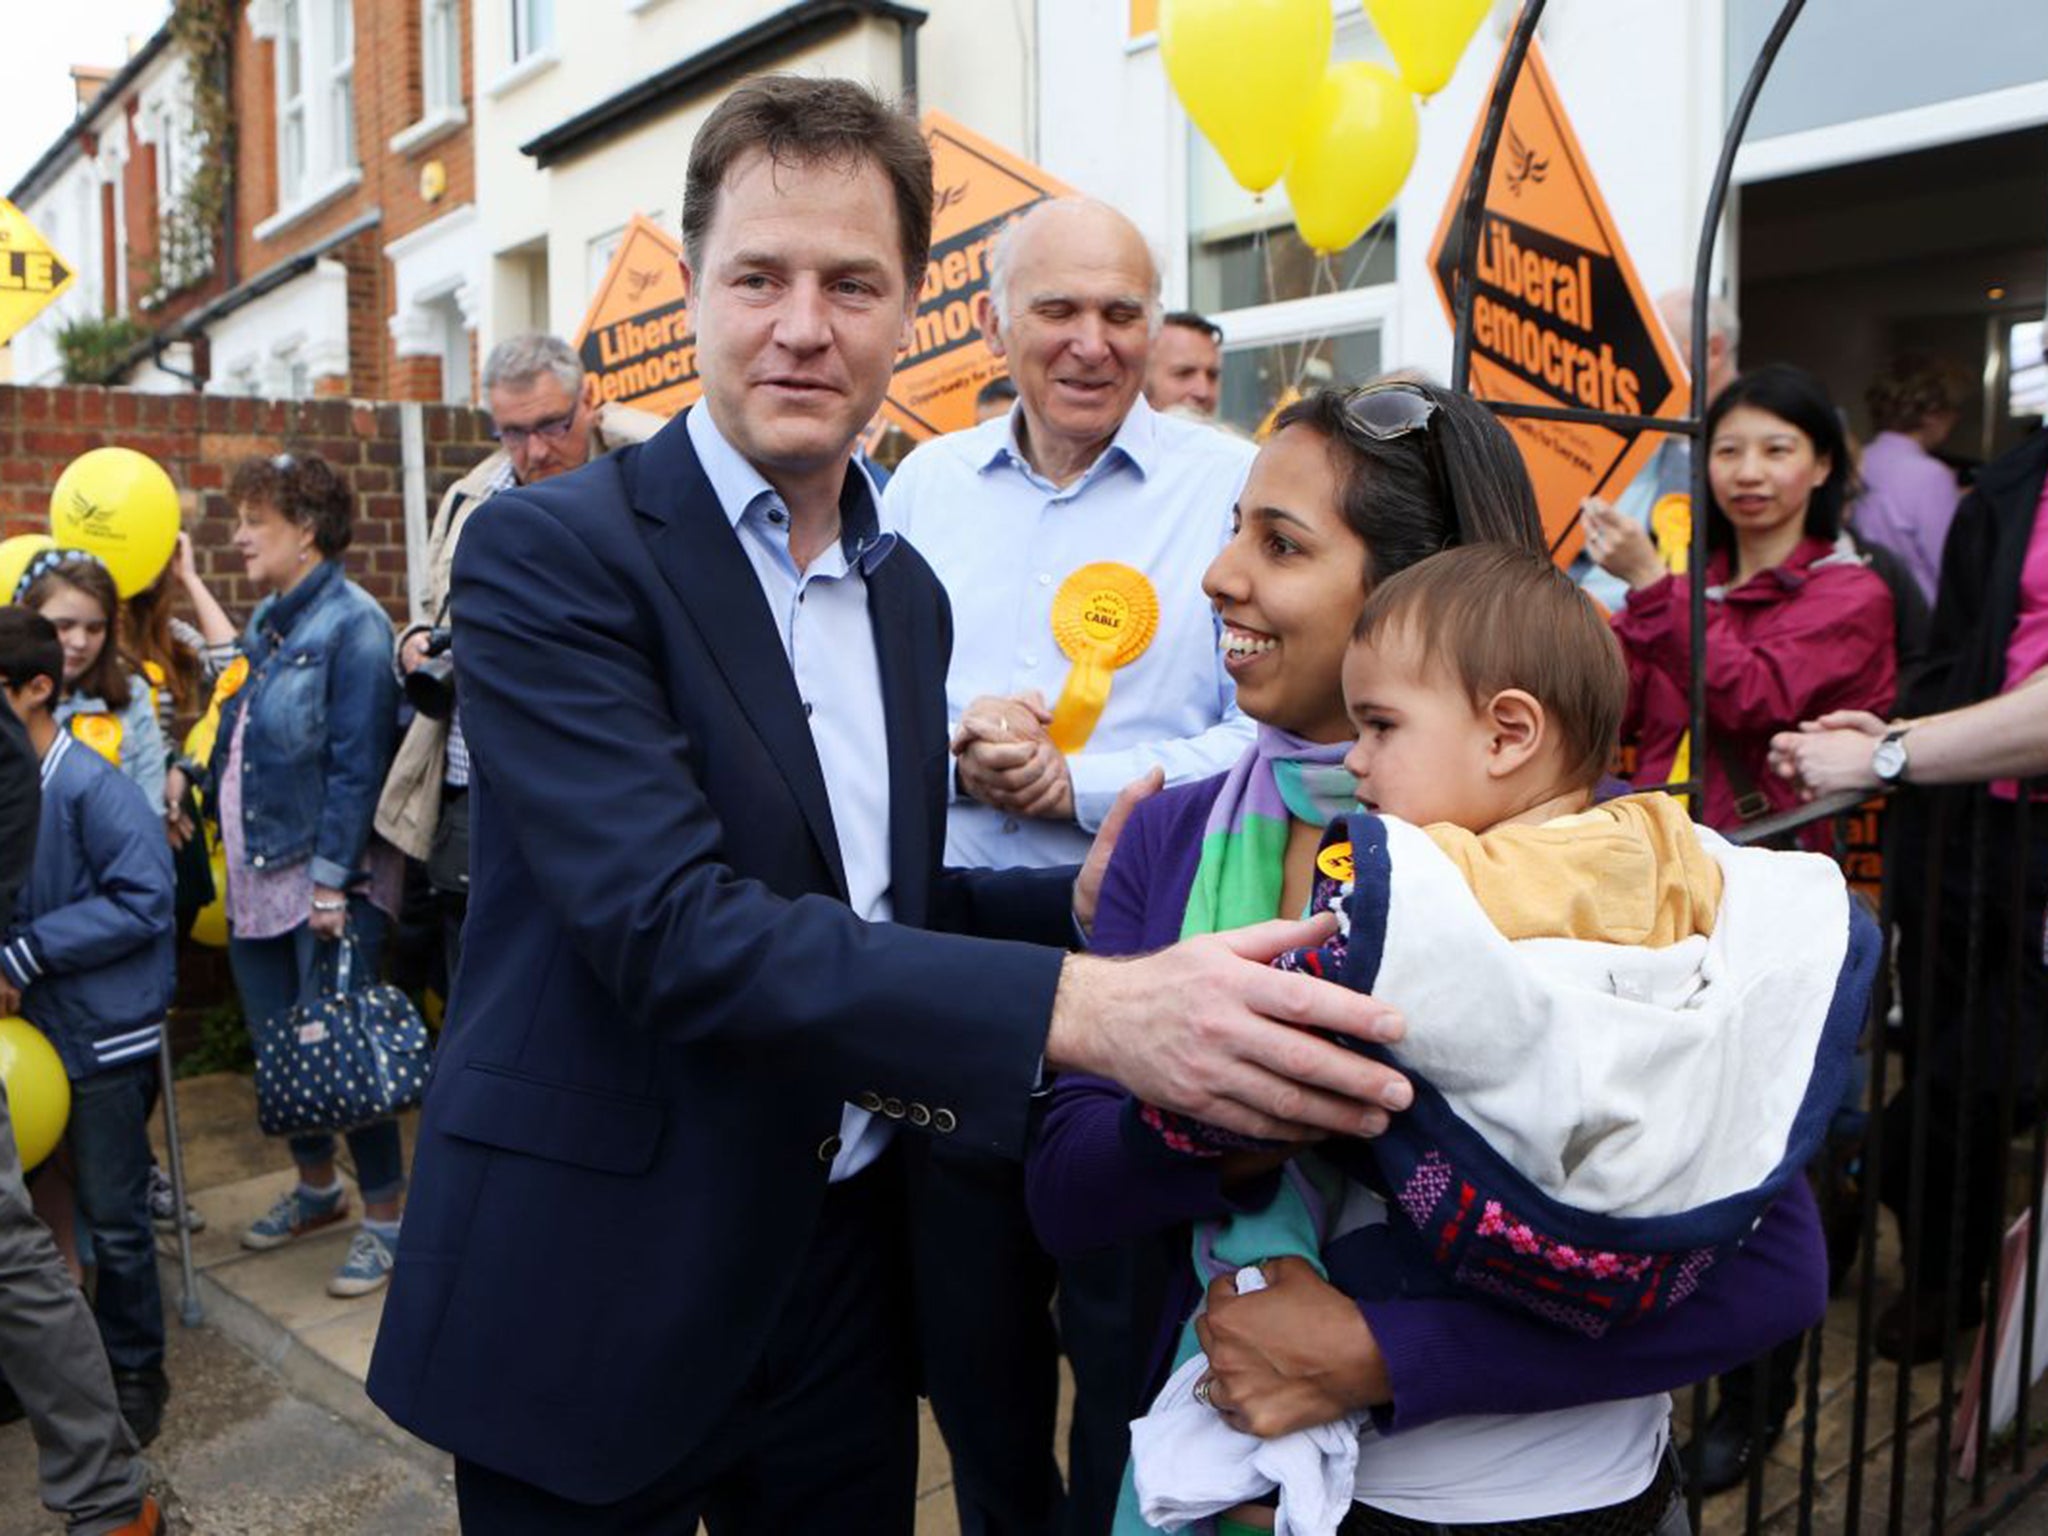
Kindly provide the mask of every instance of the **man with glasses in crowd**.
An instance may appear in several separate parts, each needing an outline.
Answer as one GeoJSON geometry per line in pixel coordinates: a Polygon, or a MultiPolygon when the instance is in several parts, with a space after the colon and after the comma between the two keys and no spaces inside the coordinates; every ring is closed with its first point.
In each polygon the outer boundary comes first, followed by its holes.
{"type": "MultiPolygon", "coordinates": [[[[441,501],[430,534],[424,620],[407,626],[398,637],[397,663],[403,682],[445,655],[451,618],[448,596],[453,557],[464,524],[497,491],[544,482],[628,443],[647,440],[664,424],[661,418],[616,403],[596,404],[595,379],[587,377],[575,348],[558,336],[528,332],[494,346],[482,373],[485,399],[498,449],[449,489],[441,501]]],[[[459,958],[461,925],[466,912],[469,764],[450,667],[441,659],[438,665],[451,693],[438,713],[431,702],[416,714],[389,773],[376,812],[376,829],[385,839],[425,865],[440,914],[448,979],[451,986],[459,958]]],[[[420,702],[419,683],[407,682],[408,695],[420,702]]]]}

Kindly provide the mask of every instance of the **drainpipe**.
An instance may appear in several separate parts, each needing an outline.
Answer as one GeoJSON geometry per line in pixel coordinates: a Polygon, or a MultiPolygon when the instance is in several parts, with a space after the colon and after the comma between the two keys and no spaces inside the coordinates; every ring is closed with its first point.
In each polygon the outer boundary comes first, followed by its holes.
{"type": "MultiPolygon", "coordinates": [[[[225,162],[225,183],[220,236],[221,240],[220,266],[223,276],[223,291],[232,291],[238,284],[237,218],[238,170],[238,135],[231,116],[225,143],[219,147],[225,162]]],[[[232,102],[233,72],[231,47],[224,51],[217,65],[223,99],[232,102]]]]}
{"type": "Polygon", "coordinates": [[[195,393],[203,392],[206,380],[203,374],[196,372],[188,372],[171,366],[164,360],[165,342],[160,332],[151,338],[151,361],[161,371],[190,384],[195,393]]]}
{"type": "Polygon", "coordinates": [[[902,110],[915,118],[919,111],[918,31],[922,24],[922,18],[899,21],[902,110]]]}
{"type": "Polygon", "coordinates": [[[410,401],[398,403],[400,432],[408,604],[411,622],[426,622],[432,619],[426,608],[426,585],[428,574],[428,486],[425,459],[423,408],[420,402],[410,401]]]}

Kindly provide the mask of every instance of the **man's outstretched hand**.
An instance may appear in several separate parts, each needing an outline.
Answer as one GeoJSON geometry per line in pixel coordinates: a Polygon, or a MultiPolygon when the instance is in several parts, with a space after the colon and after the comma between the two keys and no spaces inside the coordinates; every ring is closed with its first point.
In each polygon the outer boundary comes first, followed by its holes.
{"type": "Polygon", "coordinates": [[[1272,970],[1266,962],[1286,950],[1320,944],[1334,933],[1334,918],[1326,915],[1309,922],[1277,921],[1190,939],[1140,959],[1110,960],[1082,955],[1067,958],[1056,996],[1045,1054],[1049,1066],[1111,1077],[1143,1100],[1241,1134],[1272,1139],[1305,1139],[1326,1134],[1370,1136],[1385,1130],[1389,1114],[1412,1103],[1412,1088],[1400,1074],[1313,1033],[1321,1029],[1383,1044],[1400,1040],[1404,1027],[1396,1010],[1365,995],[1301,973],[1272,970]]]}

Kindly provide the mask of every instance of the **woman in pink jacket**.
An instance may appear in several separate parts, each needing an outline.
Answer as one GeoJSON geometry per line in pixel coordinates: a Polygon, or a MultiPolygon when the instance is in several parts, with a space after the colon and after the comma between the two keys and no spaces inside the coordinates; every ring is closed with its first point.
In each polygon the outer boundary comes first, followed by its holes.
{"type": "MultiPolygon", "coordinates": [[[[1773,364],[1740,376],[1713,401],[1704,424],[1708,469],[1705,822],[1724,832],[1799,803],[1796,787],[1767,766],[1771,736],[1830,710],[1860,709],[1884,716],[1895,698],[1896,666],[1893,593],[1841,533],[1849,464],[1839,416],[1820,381],[1801,369],[1773,364]]],[[[1634,520],[1602,514],[1589,521],[1588,544],[1594,559],[1631,586],[1626,604],[1612,619],[1630,669],[1631,690],[1623,737],[1638,744],[1637,783],[1646,787],[1689,776],[1691,634],[1688,583],[1667,570],[1634,520]]],[[[1692,1478],[1709,1494],[1738,1484],[1777,1439],[1796,1395],[1797,1342],[1776,1349],[1760,1372],[1746,1368],[1724,1375],[1718,1407],[1696,1434],[1688,1455],[1692,1478]],[[1761,1436],[1752,1404],[1760,1389],[1767,1400],[1761,1436]]],[[[1832,852],[1830,827],[1820,821],[1800,835],[1813,852],[1832,852]]]]}
{"type": "MultiPolygon", "coordinates": [[[[1790,365],[1772,365],[1741,375],[1712,403],[1705,423],[1709,478],[1706,656],[1707,726],[1704,821],[1725,831],[1799,803],[1794,788],[1767,768],[1771,736],[1830,710],[1857,709],[1883,714],[1893,703],[1896,678],[1893,602],[1888,588],[1840,536],[1849,462],[1838,415],[1818,379],[1790,365]]],[[[1637,783],[1647,788],[1692,772],[1689,727],[1691,641],[1688,584],[1667,569],[1639,524],[1605,511],[1589,514],[1588,547],[1598,564],[1630,584],[1626,604],[1612,619],[1632,674],[1625,733],[1638,747],[1637,783]]],[[[1825,826],[1811,832],[1815,848],[1825,848],[1825,826]]]]}

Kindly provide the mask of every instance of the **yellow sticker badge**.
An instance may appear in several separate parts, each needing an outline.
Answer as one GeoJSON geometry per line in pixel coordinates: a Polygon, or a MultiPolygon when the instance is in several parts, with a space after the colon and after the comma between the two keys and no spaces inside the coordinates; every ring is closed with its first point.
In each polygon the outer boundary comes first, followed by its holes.
{"type": "Polygon", "coordinates": [[[1658,552],[1673,574],[1684,575],[1687,571],[1691,547],[1691,497],[1687,492],[1670,492],[1659,498],[1652,508],[1650,516],[1650,528],[1658,552]]]}
{"type": "Polygon", "coordinates": [[[122,723],[118,718],[103,714],[82,714],[73,716],[70,722],[71,732],[76,739],[115,766],[119,767],[123,730],[122,723]]]}
{"type": "Polygon", "coordinates": [[[1051,626],[1055,640],[1073,665],[1055,708],[1047,735],[1062,753],[1075,753],[1085,746],[1108,701],[1114,672],[1142,657],[1155,636],[1160,608],[1153,586],[1140,570],[1117,562],[1095,562],[1075,570],[1062,584],[1052,604],[1051,626]]]}
{"type": "Polygon", "coordinates": [[[1352,844],[1347,841],[1328,845],[1319,852],[1316,862],[1320,872],[1329,878],[1342,882],[1351,882],[1354,878],[1354,864],[1352,844]]]}

